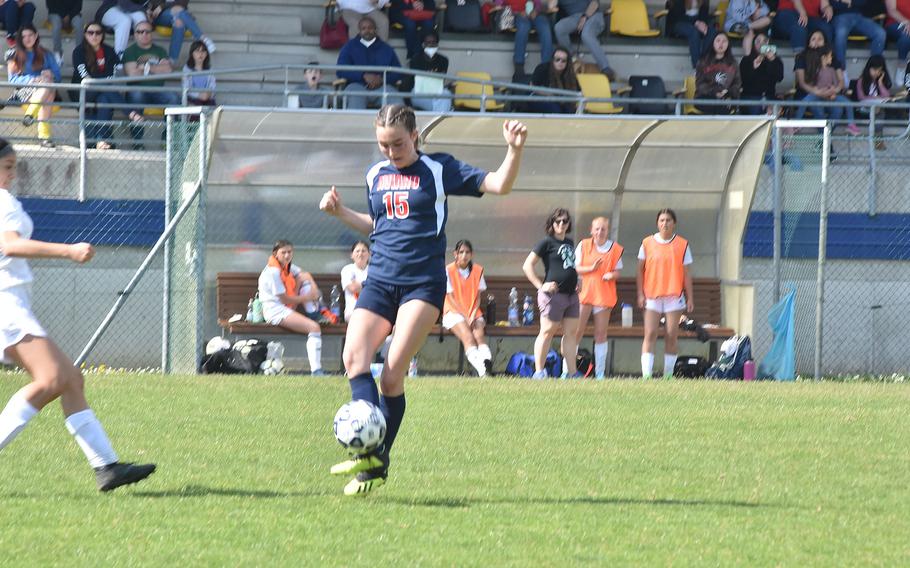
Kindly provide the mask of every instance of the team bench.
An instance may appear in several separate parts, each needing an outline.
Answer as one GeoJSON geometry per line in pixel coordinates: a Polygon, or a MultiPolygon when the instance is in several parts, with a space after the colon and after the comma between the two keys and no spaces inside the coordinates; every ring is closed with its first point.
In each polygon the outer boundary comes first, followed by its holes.
{"type": "MultiPolygon", "coordinates": [[[[232,323],[228,321],[234,314],[246,314],[249,299],[256,293],[259,274],[250,272],[221,272],[216,275],[216,303],[218,323],[226,333],[240,335],[269,335],[290,333],[280,327],[262,323],[258,324],[242,321],[232,323]]],[[[618,306],[612,311],[608,335],[611,339],[624,338],[643,338],[642,311],[635,305],[637,296],[635,278],[623,277],[616,281],[619,303],[627,303],[633,306],[633,321],[637,324],[630,327],[621,327],[621,310],[618,306]]],[[[721,288],[719,279],[709,278],[694,278],[695,313],[690,315],[698,322],[717,324],[721,321],[721,288]]],[[[487,288],[480,303],[485,306],[489,295],[494,295],[496,306],[496,320],[506,320],[511,288],[515,287],[519,293],[519,303],[523,302],[524,296],[529,293],[536,299],[531,285],[525,278],[486,276],[487,288]]],[[[535,337],[539,332],[538,315],[535,309],[535,325],[512,327],[495,325],[489,321],[485,333],[490,337],[535,337]]],[[[723,327],[711,327],[706,329],[710,338],[709,355],[712,360],[716,359],[718,343],[736,334],[734,329],[723,327]]],[[[313,274],[317,284],[327,299],[333,285],[340,284],[340,276],[336,274],[313,274]]],[[[344,323],[322,326],[322,335],[344,335],[347,327],[344,323]]],[[[450,334],[437,324],[433,329],[432,334],[441,336],[450,334]]],[[[691,338],[697,337],[694,332],[680,330],[680,337],[691,338]]],[[[463,368],[463,353],[459,354],[459,373],[463,368]]],[[[593,335],[593,323],[589,322],[587,334],[593,335]]],[[[616,351],[611,346],[610,355],[616,351]]]]}

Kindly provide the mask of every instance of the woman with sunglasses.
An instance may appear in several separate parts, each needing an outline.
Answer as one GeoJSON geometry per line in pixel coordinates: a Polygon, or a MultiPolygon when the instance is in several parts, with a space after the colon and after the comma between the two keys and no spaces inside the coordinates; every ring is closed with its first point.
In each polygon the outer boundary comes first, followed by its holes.
{"type": "MultiPolygon", "coordinates": [[[[540,63],[534,70],[531,81],[532,85],[579,92],[579,84],[571,62],[571,57],[568,49],[558,45],[554,51],[551,60],[540,63]]],[[[573,114],[576,110],[576,103],[572,101],[562,102],[530,102],[530,108],[531,112],[573,114]]],[[[547,93],[537,93],[545,97],[547,93]]]]}
{"type": "MultiPolygon", "coordinates": [[[[120,61],[113,48],[104,42],[105,33],[101,23],[91,22],[84,27],[83,40],[72,52],[73,70],[72,83],[80,83],[87,78],[96,78],[101,79],[114,77],[115,67],[120,61]]],[[[111,121],[115,109],[106,105],[117,104],[125,104],[125,99],[119,91],[96,91],[88,90],[86,94],[86,119],[94,121],[111,121]]],[[[91,124],[86,131],[90,140],[94,140],[97,149],[112,149],[110,141],[112,134],[112,126],[107,124],[91,124]]],[[[131,120],[141,120],[142,116],[133,110],[127,114],[131,120]]]]}
{"type": "Polygon", "coordinates": [[[535,371],[533,379],[546,379],[545,361],[551,342],[562,324],[561,353],[566,359],[567,377],[577,377],[575,357],[577,349],[577,333],[580,309],[577,289],[578,277],[575,267],[575,246],[573,240],[566,235],[572,230],[571,217],[567,209],[557,207],[548,218],[545,225],[547,236],[536,245],[524,262],[523,271],[528,279],[538,291],[537,300],[540,316],[540,331],[534,343],[535,371]],[[535,265],[542,259],[545,273],[543,280],[536,275],[535,265]]]}

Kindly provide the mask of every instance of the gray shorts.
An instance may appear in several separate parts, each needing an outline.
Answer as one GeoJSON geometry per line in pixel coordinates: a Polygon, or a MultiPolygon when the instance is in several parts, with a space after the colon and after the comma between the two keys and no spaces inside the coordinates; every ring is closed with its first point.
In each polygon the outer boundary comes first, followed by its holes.
{"type": "Polygon", "coordinates": [[[579,318],[579,299],[577,293],[569,294],[558,292],[554,294],[548,294],[542,291],[538,291],[537,298],[538,305],[541,317],[546,318],[553,322],[559,322],[566,318],[579,318]]]}

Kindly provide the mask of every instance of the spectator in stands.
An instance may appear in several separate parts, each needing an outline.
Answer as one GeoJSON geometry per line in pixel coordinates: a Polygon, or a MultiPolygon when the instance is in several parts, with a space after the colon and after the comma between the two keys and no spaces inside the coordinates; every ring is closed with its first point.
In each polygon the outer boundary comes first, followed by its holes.
{"type": "MultiPolygon", "coordinates": [[[[742,82],[742,99],[748,99],[762,101],[774,101],[776,97],[776,85],[783,80],[784,70],[782,61],[777,55],[777,47],[769,42],[768,37],[763,33],[758,33],[754,38],[752,49],[740,60],[740,71],[742,82]]],[[[759,105],[745,107],[741,107],[742,112],[756,115],[771,111],[770,107],[759,105]]]]}
{"type": "Polygon", "coordinates": [[[687,39],[692,67],[696,67],[701,56],[710,49],[716,32],[713,19],[709,14],[709,0],[668,0],[666,4],[668,11],[666,25],[667,34],[673,37],[687,39]]]}
{"type": "Polygon", "coordinates": [[[658,232],[643,239],[638,255],[639,262],[636,278],[638,307],[643,309],[644,327],[641,360],[642,376],[649,379],[653,374],[654,352],[661,316],[665,316],[664,378],[672,376],[678,352],[677,340],[680,316],[684,311],[690,314],[694,311],[694,297],[692,277],[689,268],[693,261],[693,256],[687,240],[676,234],[677,219],[674,210],[666,208],[659,211],[657,217],[658,232]]]}
{"type": "Polygon", "coordinates": [[[341,284],[345,294],[345,306],[344,317],[345,321],[349,321],[350,317],[354,310],[356,303],[368,274],[368,268],[370,257],[370,252],[369,243],[363,240],[359,240],[352,245],[350,258],[353,262],[342,268],[341,273],[341,284]]]}
{"type": "Polygon", "coordinates": [[[390,0],[337,0],[337,6],[349,30],[349,36],[352,40],[359,34],[359,22],[365,17],[369,17],[374,23],[376,30],[376,34],[382,41],[387,42],[389,37],[389,20],[382,9],[389,4],[390,0]]]}
{"type": "Polygon", "coordinates": [[[736,33],[742,35],[742,41],[743,49],[746,54],[750,53],[756,33],[766,30],[771,25],[770,8],[761,0],[731,0],[728,5],[724,21],[724,31],[736,33]]]}
{"type": "MultiPolygon", "coordinates": [[[[704,55],[696,67],[696,90],[695,95],[697,99],[720,100],[734,100],[740,98],[741,90],[741,79],[739,73],[739,67],[732,55],[730,43],[728,37],[725,33],[719,33],[715,36],[712,46],[712,50],[704,55]]],[[[714,105],[696,105],[699,110],[706,114],[729,114],[733,111],[730,106],[714,105]]]]}
{"type": "Polygon", "coordinates": [[[559,45],[568,46],[572,45],[570,34],[579,32],[581,40],[593,56],[598,66],[610,81],[615,81],[616,77],[615,71],[610,67],[604,50],[600,43],[599,37],[605,28],[605,24],[598,0],[558,0],[558,6],[566,15],[555,24],[555,34],[559,45]]]}
{"type": "MultiPolygon", "coordinates": [[[[816,101],[842,102],[849,103],[847,97],[842,94],[845,89],[845,84],[843,71],[834,65],[833,50],[828,46],[808,50],[805,59],[806,66],[802,85],[808,94],[802,99],[805,104],[797,108],[796,118],[802,118],[807,106],[816,101]]],[[[828,107],[816,106],[812,108],[813,118],[840,121],[846,111],[848,124],[846,128],[849,134],[858,136],[861,132],[854,122],[854,113],[852,107],[828,107]]]]}
{"type": "Polygon", "coordinates": [[[311,275],[292,263],[294,250],[291,242],[286,240],[278,240],[274,246],[266,267],[261,272],[258,283],[259,298],[262,303],[263,315],[267,323],[278,326],[298,334],[307,334],[306,348],[311,375],[325,375],[321,362],[321,350],[322,344],[321,329],[318,323],[318,299],[321,293],[311,275]],[[308,315],[296,311],[297,306],[303,306],[308,315]]]}
{"type": "MultiPolygon", "coordinates": [[[[391,46],[376,36],[376,24],[370,17],[362,17],[359,23],[359,34],[344,45],[341,50],[337,61],[337,65],[356,66],[401,67],[399,60],[391,46]]],[[[337,76],[348,81],[344,91],[351,94],[345,95],[345,109],[366,109],[368,104],[382,104],[382,93],[398,92],[394,86],[399,80],[398,73],[378,73],[374,71],[346,70],[338,70],[337,76]],[[369,95],[359,95],[359,93],[372,93],[369,95]]],[[[386,104],[398,98],[387,97],[386,104]]]]}
{"type": "Polygon", "coordinates": [[[907,61],[908,54],[910,54],[910,0],[885,0],[885,5],[887,16],[885,28],[888,38],[896,42],[898,55],[901,64],[907,61]]]}
{"type": "MultiPolygon", "coordinates": [[[[884,57],[880,55],[873,55],[868,60],[861,75],[857,80],[854,91],[855,99],[869,106],[869,114],[879,112],[881,103],[886,102],[891,96],[892,81],[887,69],[884,57]]],[[[878,140],[875,145],[877,149],[884,150],[886,146],[882,140],[878,140]]],[[[879,121],[876,125],[876,135],[880,136],[883,131],[882,125],[879,121]]]]}
{"type": "MultiPolygon", "coordinates": [[[[436,112],[449,112],[452,107],[452,98],[433,96],[447,93],[443,78],[422,77],[418,79],[413,75],[402,75],[402,90],[414,93],[411,99],[412,107],[419,110],[430,110],[436,112]]],[[[438,35],[433,31],[424,36],[422,51],[411,58],[409,65],[411,69],[443,74],[448,73],[449,59],[438,53],[438,35]]]]}
{"type": "Polygon", "coordinates": [[[571,217],[567,209],[557,208],[548,218],[545,225],[547,236],[534,247],[523,264],[523,272],[538,291],[537,302],[540,313],[540,331],[534,343],[535,371],[533,378],[538,379],[546,378],[545,359],[551,343],[561,324],[562,330],[561,353],[566,359],[567,374],[571,377],[577,376],[575,357],[577,350],[576,342],[579,312],[579,301],[576,289],[578,277],[575,268],[575,244],[567,235],[571,230],[571,217]],[[542,280],[535,272],[535,265],[543,259],[545,275],[542,280]]]}
{"type": "Polygon", "coordinates": [[[473,262],[473,246],[469,240],[459,240],[454,247],[454,261],[446,266],[447,288],[443,310],[442,326],[452,332],[462,343],[466,358],[481,378],[492,372],[492,355],[486,341],[484,330],[486,322],[481,306],[481,293],[487,289],[482,266],[473,262]]]}
{"type": "MultiPolygon", "coordinates": [[[[183,87],[187,92],[187,103],[192,106],[215,106],[216,81],[215,74],[207,73],[203,75],[184,75],[183,81],[183,87]]],[[[207,71],[211,69],[210,54],[206,43],[201,40],[196,40],[191,44],[189,57],[183,69],[184,73],[189,73],[207,71]]]]}
{"type": "MultiPolygon", "coordinates": [[[[104,43],[105,31],[99,22],[91,22],[85,26],[83,40],[72,52],[73,72],[72,83],[80,83],[87,78],[112,78],[119,60],[112,47],[104,43]]],[[[115,110],[106,106],[112,104],[124,104],[125,100],[121,93],[113,91],[103,91],[87,90],[86,95],[86,118],[95,121],[110,121],[115,110]]],[[[88,127],[87,132],[90,139],[96,140],[96,149],[109,149],[113,147],[109,141],[112,135],[111,125],[93,124],[88,127]]],[[[133,110],[128,112],[128,117],[135,121],[142,120],[142,114],[133,110]]]]}
{"type": "Polygon", "coordinates": [[[30,126],[38,119],[38,137],[43,147],[52,148],[50,119],[57,89],[40,86],[45,83],[60,82],[61,76],[56,59],[51,52],[40,46],[40,40],[36,29],[29,23],[21,27],[17,36],[15,48],[9,50],[6,55],[8,78],[9,82],[18,86],[13,96],[14,100],[28,104],[22,121],[23,125],[30,126]]]}
{"type": "Polygon", "coordinates": [[[172,31],[170,41],[169,56],[172,61],[178,61],[184,37],[184,30],[189,30],[194,40],[203,42],[209,54],[216,52],[215,43],[205,35],[193,16],[188,10],[189,0],[168,1],[164,0],[150,0],[147,6],[147,19],[155,26],[170,27],[172,31]]]}
{"type": "Polygon", "coordinates": [[[81,13],[82,7],[82,0],[47,0],[48,20],[51,26],[54,53],[60,66],[63,63],[62,31],[81,30],[83,26],[81,13]]]}
{"type": "Polygon", "coordinates": [[[783,39],[790,39],[794,53],[798,53],[806,47],[808,35],[817,30],[824,34],[826,41],[831,42],[833,35],[833,30],[830,22],[833,16],[833,10],[828,0],[780,0],[777,13],[772,24],[772,37],[783,39]]]}
{"type": "MultiPolygon", "coordinates": [[[[136,42],[127,48],[122,58],[124,69],[127,75],[133,77],[145,77],[173,73],[173,65],[165,50],[152,42],[152,25],[144,20],[136,26],[135,32],[136,42]]],[[[132,87],[127,92],[126,96],[128,104],[135,105],[134,112],[142,114],[144,105],[159,105],[176,106],[180,104],[180,97],[174,92],[154,92],[138,90],[142,87],[162,87],[166,84],[164,80],[151,80],[131,83],[132,87]]],[[[130,128],[134,139],[141,139],[143,135],[143,129],[139,126],[134,126],[130,128]]]]}
{"type": "Polygon", "coordinates": [[[876,0],[830,0],[830,4],[833,9],[834,16],[832,22],[834,30],[834,57],[840,61],[846,61],[846,53],[848,37],[852,32],[868,38],[870,46],[870,55],[881,55],[884,51],[886,40],[886,32],[882,26],[865,15],[866,10],[876,5],[881,7],[881,3],[876,3],[876,0]]]}
{"type": "MultiPolygon", "coordinates": [[[[805,82],[806,56],[807,52],[812,49],[818,49],[827,46],[830,42],[820,30],[816,30],[809,35],[807,42],[806,49],[802,50],[795,55],[794,60],[794,72],[796,92],[794,96],[794,100],[800,100],[804,98],[808,92],[805,82]]],[[[843,62],[839,61],[835,59],[832,65],[842,73],[844,69],[843,62]]]]}
{"type": "Polygon", "coordinates": [[[294,87],[296,91],[303,91],[298,94],[288,94],[288,108],[326,108],[326,96],[308,92],[315,91],[319,91],[322,78],[322,71],[318,68],[319,62],[314,60],[308,63],[311,67],[305,68],[303,72],[304,82],[294,87]]]}
{"type": "Polygon", "coordinates": [[[104,0],[96,12],[95,21],[101,22],[103,26],[114,30],[114,49],[121,61],[124,59],[123,55],[128,45],[131,30],[140,23],[148,21],[142,4],[138,4],[129,0],[104,0]]]}
{"type": "MultiPolygon", "coordinates": [[[[580,88],[571,61],[570,53],[566,47],[556,46],[551,61],[539,64],[535,69],[531,81],[532,85],[579,92],[580,88]]],[[[575,113],[577,104],[573,101],[563,102],[541,102],[534,101],[528,105],[532,112],[551,113],[563,113],[570,114],[575,113]]],[[[538,93],[545,97],[548,93],[538,93]]]]}
{"type": "Polygon", "coordinates": [[[575,270],[583,278],[579,295],[580,311],[576,345],[581,343],[590,315],[594,315],[594,345],[595,379],[602,380],[605,376],[608,351],[607,335],[611,312],[617,301],[616,281],[623,267],[621,257],[624,250],[622,246],[609,239],[609,221],[606,217],[598,216],[591,223],[591,237],[581,241],[575,251],[575,270]]]}
{"type": "Polygon", "coordinates": [[[553,47],[553,39],[550,19],[546,13],[547,3],[540,0],[496,0],[497,4],[506,6],[514,13],[515,38],[513,58],[515,78],[524,77],[525,71],[524,67],[529,37],[532,27],[536,30],[540,45],[541,63],[549,62],[552,57],[553,47]]]}
{"type": "Polygon", "coordinates": [[[2,17],[2,22],[7,32],[6,37],[7,45],[12,48],[17,45],[16,35],[17,31],[26,27],[33,27],[33,20],[36,9],[34,4],[26,0],[4,0],[0,9],[0,17],[2,17]]]}
{"type": "Polygon", "coordinates": [[[391,21],[402,26],[405,36],[407,58],[410,59],[420,52],[423,38],[428,33],[433,31],[435,23],[435,16],[436,12],[434,0],[391,0],[390,17],[391,21]]]}

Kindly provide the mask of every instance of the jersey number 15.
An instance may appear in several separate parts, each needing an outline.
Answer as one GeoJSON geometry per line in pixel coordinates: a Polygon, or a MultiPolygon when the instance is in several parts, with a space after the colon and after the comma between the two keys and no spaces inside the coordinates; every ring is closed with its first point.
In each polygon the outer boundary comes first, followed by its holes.
{"type": "Polygon", "coordinates": [[[386,192],[382,197],[386,210],[386,218],[391,219],[395,218],[400,219],[406,219],[409,215],[409,205],[408,200],[409,196],[409,192],[405,191],[386,192]]]}

